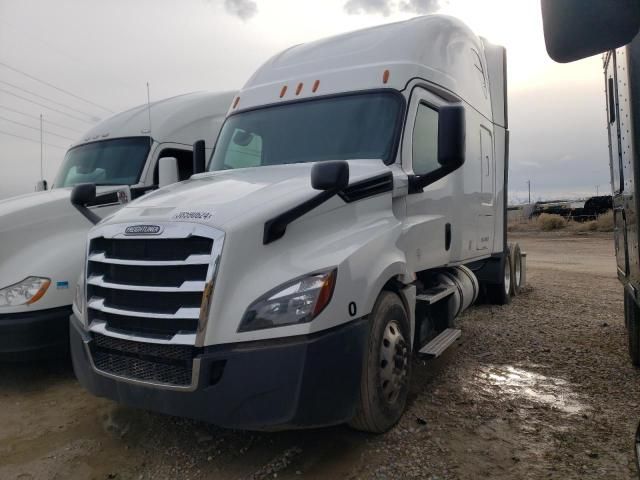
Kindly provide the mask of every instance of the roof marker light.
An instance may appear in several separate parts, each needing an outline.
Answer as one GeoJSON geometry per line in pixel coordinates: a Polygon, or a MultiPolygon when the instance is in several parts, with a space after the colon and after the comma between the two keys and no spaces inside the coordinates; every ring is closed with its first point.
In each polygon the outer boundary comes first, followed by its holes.
{"type": "Polygon", "coordinates": [[[296,89],[296,95],[299,95],[301,92],[303,87],[303,83],[301,83],[303,82],[299,83],[296,89]]]}
{"type": "Polygon", "coordinates": [[[390,73],[388,69],[386,70],[384,70],[382,79],[384,84],[386,84],[388,82],[390,73]]]}
{"type": "Polygon", "coordinates": [[[285,85],[284,85],[281,90],[280,93],[280,98],[283,98],[287,90],[287,86],[285,85]]]}
{"type": "Polygon", "coordinates": [[[312,92],[315,93],[318,89],[320,82],[319,80],[315,80],[315,81],[312,88],[312,92]]]}
{"type": "Polygon", "coordinates": [[[235,98],[233,105],[233,109],[234,109],[238,106],[240,98],[239,96],[235,98]]]}

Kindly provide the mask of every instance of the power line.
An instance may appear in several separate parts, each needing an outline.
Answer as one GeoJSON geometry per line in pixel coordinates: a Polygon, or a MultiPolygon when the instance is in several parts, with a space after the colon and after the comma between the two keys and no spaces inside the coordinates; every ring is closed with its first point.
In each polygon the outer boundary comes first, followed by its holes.
{"type": "MultiPolygon", "coordinates": [[[[0,134],[2,134],[17,138],[35,143],[40,144],[40,141],[26,137],[18,135],[1,130],[0,129],[0,134]]],[[[56,145],[45,142],[42,142],[46,145],[51,147],[58,148],[63,150],[67,150],[69,148],[56,145]]]]}
{"type": "MultiPolygon", "coordinates": [[[[15,113],[37,120],[39,120],[39,116],[34,115],[2,105],[0,105],[0,109],[3,109],[15,113]]],[[[61,124],[45,119],[44,119],[44,122],[62,128],[81,134],[84,132],[61,124]]]]}
{"type": "MultiPolygon", "coordinates": [[[[1,116],[0,115],[0,120],[8,121],[8,122],[28,128],[33,130],[40,131],[40,128],[34,127],[5,117],[1,116]]],[[[75,141],[76,139],[68,137],[47,131],[46,133],[50,135],[51,135],[72,141],[75,141]]]]}
{"type": "Polygon", "coordinates": [[[4,66],[6,68],[23,75],[38,82],[78,99],[101,109],[106,111],[110,113],[115,113],[108,108],[91,101],[66,90],[56,86],[46,81],[40,79],[23,71],[9,65],[4,62],[0,61],[0,65],[4,66]]]}
{"type": "Polygon", "coordinates": [[[55,108],[46,105],[35,101],[25,97],[19,95],[4,89],[0,88],[0,91],[36,105],[38,105],[47,109],[53,111],[82,122],[92,125],[97,122],[91,122],[71,114],[67,113],[55,108]]]}
{"type": "Polygon", "coordinates": [[[13,84],[0,79],[0,83],[7,85],[13,88],[49,102],[79,113],[85,115],[93,120],[93,119],[98,118],[94,115],[83,111],[51,99],[47,97],[31,91],[22,87],[13,84]]]}

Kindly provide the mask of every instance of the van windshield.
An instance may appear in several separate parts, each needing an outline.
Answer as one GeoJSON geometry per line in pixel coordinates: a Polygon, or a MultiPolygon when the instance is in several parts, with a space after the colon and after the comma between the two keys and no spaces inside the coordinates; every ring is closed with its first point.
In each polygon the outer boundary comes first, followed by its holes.
{"type": "Polygon", "coordinates": [[[149,152],[151,140],[149,137],[133,137],[99,141],[78,146],[69,150],[54,183],[54,188],[67,187],[82,183],[94,183],[98,185],[133,185],[138,182],[149,152]]]}
{"type": "Polygon", "coordinates": [[[381,159],[386,162],[391,162],[404,103],[399,95],[389,92],[378,92],[320,99],[267,107],[230,116],[223,126],[209,166],[210,171],[283,164],[350,159],[381,159]]]}

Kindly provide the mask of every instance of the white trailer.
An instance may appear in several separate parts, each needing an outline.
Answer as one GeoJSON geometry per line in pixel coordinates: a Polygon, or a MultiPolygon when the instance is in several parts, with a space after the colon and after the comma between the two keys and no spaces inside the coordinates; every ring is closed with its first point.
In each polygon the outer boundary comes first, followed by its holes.
{"type": "MultiPolygon", "coordinates": [[[[454,318],[473,302],[481,289],[496,303],[508,302],[512,270],[506,242],[506,180],[508,147],[505,50],[478,37],[456,18],[433,15],[332,37],[284,50],[258,69],[234,99],[205,173],[153,193],[127,206],[89,232],[85,266],[71,320],[72,357],[77,378],[90,392],[133,406],[205,420],[222,426],[249,429],[299,428],[348,422],[357,429],[381,433],[396,423],[405,408],[412,354],[438,355],[460,335],[454,318]]],[[[77,204],[92,199],[77,191],[77,204]]]]}
{"type": "Polygon", "coordinates": [[[0,202],[0,358],[27,357],[64,350],[68,344],[68,322],[76,282],[81,269],[87,232],[92,224],[68,203],[72,187],[78,183],[94,182],[100,195],[89,211],[100,216],[111,214],[119,208],[118,191],[126,196],[139,196],[163,183],[189,178],[194,171],[192,147],[196,141],[207,139],[212,147],[234,93],[195,93],[183,95],[140,106],[115,115],[94,127],[69,149],[51,190],[11,198],[0,202]],[[175,160],[158,160],[171,157],[175,160]]]}

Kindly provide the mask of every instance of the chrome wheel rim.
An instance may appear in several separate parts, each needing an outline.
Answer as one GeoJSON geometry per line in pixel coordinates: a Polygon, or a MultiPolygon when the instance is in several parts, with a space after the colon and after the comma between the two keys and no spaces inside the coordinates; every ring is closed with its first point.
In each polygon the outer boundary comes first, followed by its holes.
{"type": "Polygon", "coordinates": [[[514,269],[515,279],[514,277],[515,286],[520,287],[521,281],[521,258],[518,254],[515,259],[515,264],[514,269]]]}
{"type": "Polygon", "coordinates": [[[408,360],[408,350],[406,342],[403,336],[398,321],[392,320],[386,326],[380,348],[380,384],[385,400],[391,404],[397,400],[407,380],[408,360]]]}
{"type": "Polygon", "coordinates": [[[508,259],[506,259],[505,262],[504,277],[505,293],[510,296],[511,288],[511,268],[510,263],[508,259]]]}

